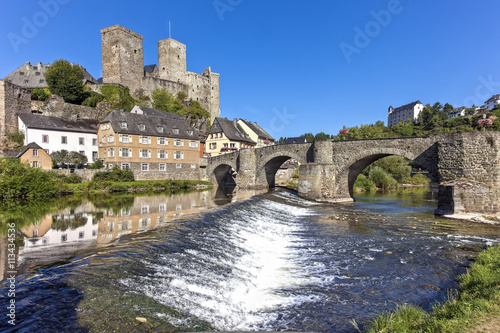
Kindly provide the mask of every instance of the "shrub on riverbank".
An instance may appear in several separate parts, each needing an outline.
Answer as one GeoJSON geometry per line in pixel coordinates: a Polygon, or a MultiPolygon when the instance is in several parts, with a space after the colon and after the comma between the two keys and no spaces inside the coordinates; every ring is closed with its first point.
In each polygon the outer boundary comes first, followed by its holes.
{"type": "Polygon", "coordinates": [[[10,158],[0,158],[0,197],[2,200],[47,197],[52,197],[58,195],[59,189],[56,183],[52,181],[52,176],[49,174],[39,169],[33,168],[23,164],[18,159],[10,158]]]}
{"type": "Polygon", "coordinates": [[[111,181],[112,182],[127,182],[134,181],[134,175],[132,171],[130,170],[122,170],[115,166],[112,170],[108,171],[103,171],[95,173],[92,179],[92,181],[99,182],[111,181]]]}
{"type": "Polygon", "coordinates": [[[475,325],[484,317],[494,315],[498,318],[500,311],[500,245],[481,252],[467,273],[460,276],[460,285],[457,295],[444,304],[435,305],[432,312],[428,314],[417,307],[409,305],[400,306],[393,312],[384,313],[372,320],[364,331],[368,333],[383,332],[450,332],[457,333],[475,325]]]}

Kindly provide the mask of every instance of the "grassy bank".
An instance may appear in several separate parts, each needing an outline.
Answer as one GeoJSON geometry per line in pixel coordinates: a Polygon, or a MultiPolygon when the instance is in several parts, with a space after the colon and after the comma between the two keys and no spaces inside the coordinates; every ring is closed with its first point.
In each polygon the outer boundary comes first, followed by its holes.
{"type": "Polygon", "coordinates": [[[401,305],[395,311],[384,313],[373,319],[363,331],[368,333],[383,332],[451,332],[455,333],[464,332],[474,332],[469,329],[480,327],[479,331],[496,332],[500,329],[500,245],[480,253],[475,262],[470,268],[467,273],[460,276],[460,287],[455,296],[451,296],[448,302],[434,306],[432,312],[428,313],[417,307],[410,305],[401,305]]]}
{"type": "Polygon", "coordinates": [[[108,181],[96,181],[92,181],[87,183],[65,184],[61,185],[61,194],[68,194],[78,195],[83,194],[93,194],[119,192],[146,192],[157,191],[178,190],[206,186],[210,186],[214,185],[210,182],[198,180],[162,180],[150,181],[146,180],[138,181],[116,182],[108,181]]]}

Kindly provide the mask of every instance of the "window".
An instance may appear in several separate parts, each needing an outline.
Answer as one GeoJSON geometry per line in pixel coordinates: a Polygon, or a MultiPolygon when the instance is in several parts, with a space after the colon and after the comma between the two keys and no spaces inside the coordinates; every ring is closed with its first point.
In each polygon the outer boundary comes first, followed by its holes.
{"type": "Polygon", "coordinates": [[[182,140],[174,140],[174,146],[180,147],[184,145],[184,141],[182,140]]]}
{"type": "Polygon", "coordinates": [[[67,234],[62,234],[61,237],[61,241],[63,242],[67,241],[67,234]]]}
{"type": "Polygon", "coordinates": [[[110,143],[114,142],[114,135],[109,135],[108,138],[108,142],[110,142],[110,143]]]}
{"type": "Polygon", "coordinates": [[[132,143],[132,136],[126,135],[119,135],[119,142],[126,143],[132,143]]]}
{"type": "Polygon", "coordinates": [[[85,141],[83,137],[79,137],[79,145],[84,145],[85,143],[85,141]]]}
{"type": "Polygon", "coordinates": [[[113,164],[108,164],[108,169],[113,169],[113,164]]]}
{"type": "Polygon", "coordinates": [[[93,146],[97,146],[97,138],[92,138],[92,144],[93,146]]]}
{"type": "Polygon", "coordinates": [[[163,204],[159,204],[158,212],[162,213],[167,211],[167,207],[166,203],[161,203],[163,204]]]}
{"type": "Polygon", "coordinates": [[[143,136],[139,137],[139,143],[144,144],[150,144],[151,142],[151,137],[141,137],[143,136]]]}
{"type": "Polygon", "coordinates": [[[191,136],[195,133],[193,132],[195,131],[191,130],[186,131],[189,133],[187,134],[191,136]]]}
{"type": "Polygon", "coordinates": [[[130,163],[121,163],[121,170],[130,170],[130,163]]]}
{"type": "Polygon", "coordinates": [[[130,216],[131,212],[130,208],[126,209],[128,208],[122,208],[121,210],[121,214],[119,215],[124,216],[130,216]]]}
{"type": "Polygon", "coordinates": [[[168,139],[164,138],[157,138],[157,144],[160,145],[168,145],[168,139]]]}
{"type": "Polygon", "coordinates": [[[38,155],[38,150],[37,149],[33,149],[33,156],[37,157],[38,155]]]}
{"type": "Polygon", "coordinates": [[[168,151],[162,150],[158,150],[157,153],[157,158],[160,159],[164,159],[168,158],[168,151]]]}
{"type": "Polygon", "coordinates": [[[79,151],[79,155],[80,154],[85,156],[85,151],[79,151]]]}
{"type": "Polygon", "coordinates": [[[141,171],[149,171],[149,163],[141,163],[141,171]]]}
{"type": "Polygon", "coordinates": [[[101,141],[102,143],[106,143],[106,136],[102,136],[102,140],[101,141]]]}
{"type": "Polygon", "coordinates": [[[35,76],[40,76],[41,73],[37,71],[36,73],[35,71],[35,76]]]}
{"type": "Polygon", "coordinates": [[[139,152],[139,157],[142,158],[151,158],[151,150],[144,149],[140,149],[139,152]]]}
{"type": "Polygon", "coordinates": [[[127,158],[132,157],[132,149],[123,148],[119,148],[119,157],[127,158]]]}
{"type": "Polygon", "coordinates": [[[141,214],[148,214],[149,212],[149,205],[143,205],[145,206],[141,206],[141,214]]]}
{"type": "Polygon", "coordinates": [[[108,151],[108,157],[110,158],[114,158],[115,153],[115,149],[113,148],[109,148],[108,151]]]}
{"type": "Polygon", "coordinates": [[[19,75],[22,76],[26,73],[23,72],[20,72],[19,75]]]}
{"type": "Polygon", "coordinates": [[[38,229],[34,229],[33,232],[33,237],[38,237],[38,229]]]}
{"type": "Polygon", "coordinates": [[[156,128],[159,133],[163,133],[164,131],[164,127],[162,126],[157,126],[156,128]]]}
{"type": "Polygon", "coordinates": [[[144,131],[145,129],[145,124],[138,124],[139,130],[144,131]]]}
{"type": "Polygon", "coordinates": [[[166,171],[166,163],[159,163],[159,171],[166,171]]]}
{"type": "Polygon", "coordinates": [[[98,158],[98,153],[97,151],[93,151],[92,153],[92,157],[93,161],[97,160],[98,158]]]}
{"type": "Polygon", "coordinates": [[[42,135],[42,142],[45,143],[49,143],[49,136],[47,135],[42,135]]]}
{"type": "Polygon", "coordinates": [[[210,149],[215,150],[217,146],[217,144],[215,143],[210,143],[210,149]]]}
{"type": "Polygon", "coordinates": [[[80,231],[79,234],[79,239],[83,239],[84,237],[84,231],[80,231]]]}
{"type": "Polygon", "coordinates": [[[33,162],[30,162],[30,166],[34,168],[38,168],[41,167],[41,162],[39,167],[39,162],[35,161],[31,161],[33,162]]]}
{"type": "Polygon", "coordinates": [[[176,151],[175,153],[174,151],[174,159],[176,160],[180,160],[184,159],[184,152],[180,152],[176,151]]]}
{"type": "Polygon", "coordinates": [[[196,141],[189,141],[189,147],[193,148],[197,148],[198,146],[198,142],[196,141]]]}
{"type": "Polygon", "coordinates": [[[196,168],[196,164],[192,163],[191,166],[192,169],[195,169],[196,168]]]}
{"type": "Polygon", "coordinates": [[[124,129],[128,128],[128,126],[127,122],[123,121],[121,123],[120,121],[120,126],[123,130],[124,129]]]}
{"type": "Polygon", "coordinates": [[[178,128],[174,128],[172,129],[174,134],[179,134],[179,129],[178,128]]]}
{"type": "Polygon", "coordinates": [[[106,124],[101,124],[101,130],[105,130],[106,128],[106,124]]]}
{"type": "Polygon", "coordinates": [[[110,129],[110,123],[107,123],[106,125],[106,129],[110,129]]]}
{"type": "Polygon", "coordinates": [[[224,143],[223,146],[223,148],[228,148],[228,143],[224,143]]]}
{"type": "Polygon", "coordinates": [[[178,163],[176,164],[176,168],[182,168],[182,164],[178,163]]]}
{"type": "Polygon", "coordinates": [[[67,144],[67,136],[61,136],[61,144],[67,144]]]}

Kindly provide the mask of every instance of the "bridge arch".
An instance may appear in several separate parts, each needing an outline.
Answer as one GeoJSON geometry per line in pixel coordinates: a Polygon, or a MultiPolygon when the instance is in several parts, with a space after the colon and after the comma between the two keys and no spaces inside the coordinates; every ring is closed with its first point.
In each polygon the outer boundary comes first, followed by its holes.
{"type": "Polygon", "coordinates": [[[238,170],[238,152],[230,154],[222,155],[215,157],[211,158],[211,162],[207,167],[207,175],[210,181],[223,187],[226,186],[231,186],[235,184],[234,178],[238,170]]]}
{"type": "Polygon", "coordinates": [[[281,165],[286,161],[293,158],[302,164],[307,163],[307,152],[304,152],[304,146],[296,144],[298,145],[292,145],[287,149],[275,150],[271,152],[267,152],[264,150],[257,152],[256,177],[257,183],[262,184],[266,184],[270,187],[275,187],[275,176],[281,165]]]}
{"type": "Polygon", "coordinates": [[[382,158],[389,156],[400,156],[408,159],[414,162],[415,165],[420,167],[431,173],[433,177],[437,178],[438,176],[436,172],[437,168],[434,159],[429,159],[428,157],[427,151],[417,151],[392,147],[386,148],[379,148],[363,150],[353,154],[344,162],[343,166],[337,172],[335,178],[338,182],[337,187],[339,192],[348,193],[351,198],[354,196],[354,183],[361,172],[369,165],[382,158]]]}

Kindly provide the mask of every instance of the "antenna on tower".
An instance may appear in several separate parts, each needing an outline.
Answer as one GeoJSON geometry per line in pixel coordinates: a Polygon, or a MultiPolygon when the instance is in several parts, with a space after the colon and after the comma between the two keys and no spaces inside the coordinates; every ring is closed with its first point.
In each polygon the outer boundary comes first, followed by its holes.
{"type": "Polygon", "coordinates": [[[169,20],[169,38],[171,38],[171,23],[169,20]]]}

